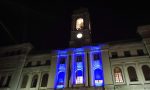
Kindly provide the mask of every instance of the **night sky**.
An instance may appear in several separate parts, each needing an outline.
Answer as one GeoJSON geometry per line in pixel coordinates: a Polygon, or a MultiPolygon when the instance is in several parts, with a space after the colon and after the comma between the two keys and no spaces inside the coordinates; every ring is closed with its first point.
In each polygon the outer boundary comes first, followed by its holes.
{"type": "Polygon", "coordinates": [[[88,8],[90,15],[91,24],[92,32],[92,39],[93,43],[101,43],[122,40],[135,39],[139,38],[139,36],[136,31],[137,30],[137,26],[141,25],[150,24],[150,17],[149,8],[141,8],[139,5],[133,6],[133,4],[129,5],[125,4],[126,5],[120,4],[115,4],[111,2],[91,2],[87,0],[73,0],[69,2],[64,1],[60,0],[55,0],[55,2],[50,2],[51,0],[48,2],[42,0],[39,2],[31,2],[31,0],[14,0],[16,1],[10,0],[0,0],[0,23],[1,21],[0,30],[0,46],[5,46],[27,42],[28,42],[32,43],[36,50],[48,50],[55,49],[68,48],[69,46],[70,35],[71,27],[71,17],[73,10],[75,10],[81,7],[83,7],[88,8]]]}

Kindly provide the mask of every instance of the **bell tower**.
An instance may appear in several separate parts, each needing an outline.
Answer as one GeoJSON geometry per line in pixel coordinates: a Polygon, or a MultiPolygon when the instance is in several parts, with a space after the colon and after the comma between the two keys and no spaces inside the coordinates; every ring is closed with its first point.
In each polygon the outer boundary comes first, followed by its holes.
{"type": "Polygon", "coordinates": [[[72,17],[72,26],[70,42],[70,47],[78,47],[86,45],[90,45],[91,43],[91,35],[90,20],[88,11],[89,10],[85,8],[81,8],[81,9],[74,11],[72,17]]]}

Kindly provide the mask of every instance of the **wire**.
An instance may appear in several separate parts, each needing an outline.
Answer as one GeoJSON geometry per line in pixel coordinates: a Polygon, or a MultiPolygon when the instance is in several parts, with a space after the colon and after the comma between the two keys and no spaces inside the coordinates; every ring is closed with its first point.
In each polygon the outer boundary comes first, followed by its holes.
{"type": "Polygon", "coordinates": [[[0,24],[4,29],[12,40],[16,45],[17,42],[13,36],[9,31],[4,24],[0,21],[0,24]]]}

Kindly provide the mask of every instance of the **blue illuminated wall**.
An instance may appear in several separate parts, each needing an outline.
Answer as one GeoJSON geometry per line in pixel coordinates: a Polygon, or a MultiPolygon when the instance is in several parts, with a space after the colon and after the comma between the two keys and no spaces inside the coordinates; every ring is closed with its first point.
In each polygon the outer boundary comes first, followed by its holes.
{"type": "Polygon", "coordinates": [[[54,88],[59,88],[57,89],[61,88],[64,88],[65,84],[66,80],[65,82],[66,76],[66,67],[67,55],[61,55],[61,54],[57,56],[57,66],[56,71],[55,84],[54,88]]]}
{"type": "Polygon", "coordinates": [[[90,58],[91,56],[90,60],[91,58],[91,70],[92,82],[92,86],[103,86],[104,84],[104,78],[103,74],[102,61],[101,53],[98,49],[98,51],[91,51],[90,58]],[[96,58],[94,58],[94,55],[98,55],[98,57],[96,58]]]}
{"type": "Polygon", "coordinates": [[[80,84],[84,84],[86,79],[84,73],[85,69],[84,60],[85,60],[84,55],[84,51],[83,53],[84,49],[83,48],[79,48],[75,50],[74,51],[72,63],[72,83],[73,85],[80,84]]]}

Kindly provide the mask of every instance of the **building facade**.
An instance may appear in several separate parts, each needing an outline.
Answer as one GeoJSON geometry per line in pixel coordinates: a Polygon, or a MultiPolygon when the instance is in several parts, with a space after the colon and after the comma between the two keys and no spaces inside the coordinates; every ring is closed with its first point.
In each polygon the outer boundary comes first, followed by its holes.
{"type": "Polygon", "coordinates": [[[72,26],[70,42],[70,47],[63,50],[54,50],[49,53],[31,54],[33,46],[29,43],[22,44],[5,47],[1,47],[0,50],[0,90],[60,90],[150,90],[150,25],[140,26],[137,31],[143,39],[141,40],[135,40],[112,42],[101,44],[96,45],[92,45],[91,35],[90,20],[89,14],[87,9],[81,9],[74,12],[72,16],[72,26]]]}

